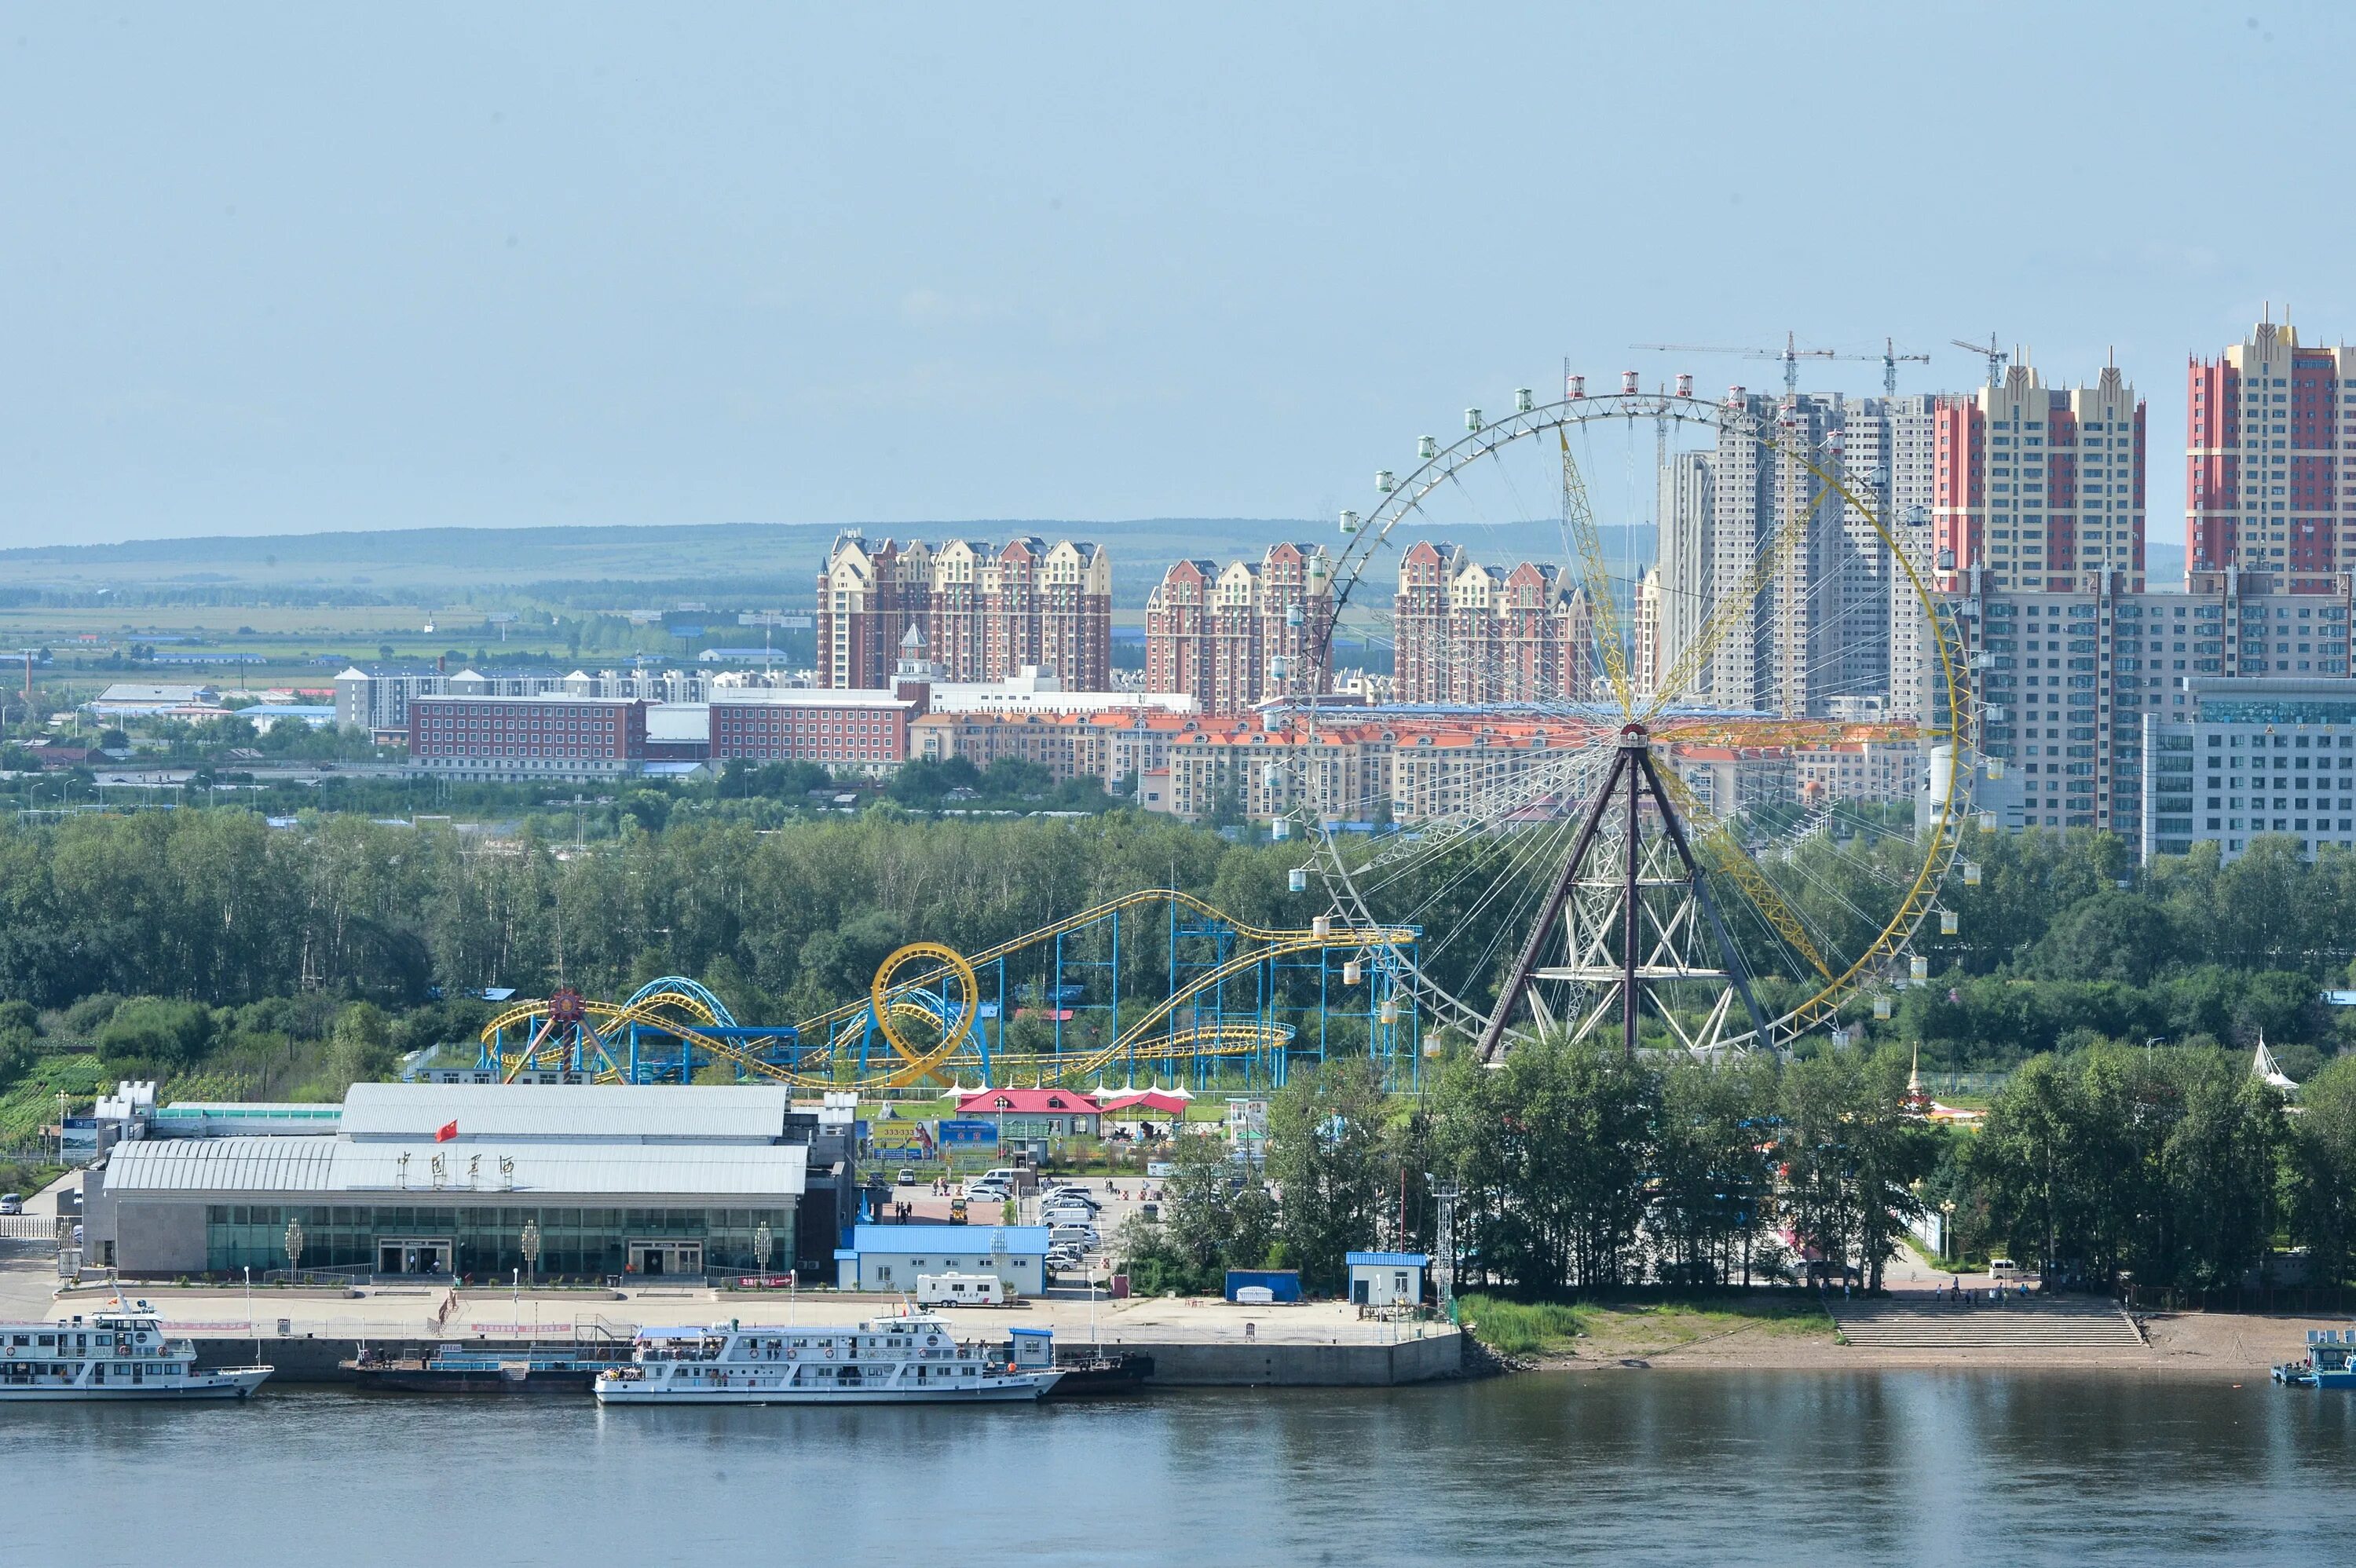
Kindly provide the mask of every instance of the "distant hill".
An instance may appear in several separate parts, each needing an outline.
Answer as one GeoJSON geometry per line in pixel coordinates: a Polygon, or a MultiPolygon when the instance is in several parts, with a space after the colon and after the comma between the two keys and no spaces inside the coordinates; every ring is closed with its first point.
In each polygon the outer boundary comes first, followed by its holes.
{"type": "MultiPolygon", "coordinates": [[[[1186,557],[1253,558],[1276,539],[1326,539],[1333,528],[1299,519],[1156,518],[1087,522],[1029,519],[826,526],[748,523],[626,528],[433,528],[252,537],[213,537],[0,549],[0,578],[19,592],[71,593],[184,592],[218,599],[245,588],[281,595],[305,591],[427,604],[518,596],[612,607],[686,597],[797,606],[806,602],[832,539],[845,528],[858,528],[870,538],[1080,538],[1102,542],[1113,554],[1117,603],[1139,606],[1170,561],[1186,557]]],[[[1558,525],[1547,520],[1455,531],[1454,537],[1483,560],[1560,558],[1558,525]]],[[[1650,560],[1649,528],[1605,530],[1616,560],[1650,560]]]]}

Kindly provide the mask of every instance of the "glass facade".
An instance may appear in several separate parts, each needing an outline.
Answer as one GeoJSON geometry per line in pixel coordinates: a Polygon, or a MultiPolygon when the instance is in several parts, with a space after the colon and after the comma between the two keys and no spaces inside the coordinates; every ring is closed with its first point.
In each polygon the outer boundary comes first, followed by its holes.
{"type": "Polygon", "coordinates": [[[2203,694],[2199,700],[2200,720],[2204,723],[2229,724],[2356,724],[2356,698],[2330,698],[2313,696],[2213,697],[2203,694]]]}
{"type": "Polygon", "coordinates": [[[659,1252],[667,1261],[659,1272],[746,1273],[755,1271],[755,1232],[765,1221],[772,1231],[767,1266],[782,1271],[795,1256],[794,1211],[790,1208],[673,1208],[430,1203],[412,1204],[209,1204],[204,1212],[208,1272],[284,1269],[287,1223],[299,1219],[303,1229],[302,1268],[425,1273],[501,1280],[524,1266],[520,1240],[526,1222],[537,1223],[541,1245],[536,1271],[540,1277],[602,1277],[640,1272],[648,1253],[659,1252]],[[420,1243],[447,1244],[426,1258],[429,1267],[381,1269],[388,1250],[420,1243]],[[701,1270],[682,1269],[680,1258],[701,1256],[701,1270]]]}

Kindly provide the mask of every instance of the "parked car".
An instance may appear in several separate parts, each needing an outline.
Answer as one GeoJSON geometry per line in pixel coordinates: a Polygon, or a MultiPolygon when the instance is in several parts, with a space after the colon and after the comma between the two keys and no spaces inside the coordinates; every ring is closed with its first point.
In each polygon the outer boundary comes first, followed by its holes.
{"type": "Polygon", "coordinates": [[[23,1211],[23,1201],[20,1194],[12,1192],[0,1196],[0,1215],[20,1215],[23,1211]]]}
{"type": "Polygon", "coordinates": [[[912,1168],[904,1167],[896,1172],[895,1184],[901,1186],[912,1186],[917,1184],[918,1177],[912,1168]]]}
{"type": "Polygon", "coordinates": [[[1042,1211],[1041,1220],[1051,1226],[1066,1226],[1093,1229],[1096,1217],[1090,1211],[1074,1208],[1052,1208],[1042,1211]]]}
{"type": "Polygon", "coordinates": [[[1092,1249],[1099,1243],[1094,1229],[1063,1226],[1055,1226],[1050,1228],[1049,1240],[1051,1248],[1058,1244],[1069,1243],[1081,1246],[1085,1249],[1092,1249]]]}
{"type": "Polygon", "coordinates": [[[1053,1189],[1043,1195],[1043,1201],[1051,1204],[1078,1204],[1094,1211],[1100,1210],[1102,1206],[1098,1200],[1082,1189],[1068,1187],[1053,1189]]]}

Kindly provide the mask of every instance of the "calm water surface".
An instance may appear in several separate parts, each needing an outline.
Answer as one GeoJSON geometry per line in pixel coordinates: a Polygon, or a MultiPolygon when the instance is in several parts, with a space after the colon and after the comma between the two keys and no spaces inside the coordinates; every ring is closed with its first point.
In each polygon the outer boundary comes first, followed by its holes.
{"type": "Polygon", "coordinates": [[[659,1564],[716,1553],[742,1563],[986,1564],[1532,1563],[2356,1563],[2356,1514],[2348,1509],[2356,1398],[2147,1375],[1654,1371],[1522,1378],[1408,1391],[1171,1392],[1142,1400],[1023,1408],[598,1410],[590,1404],[395,1400],[293,1389],[238,1408],[0,1406],[0,1563],[333,1564],[335,1568],[416,1568],[420,1564],[659,1564]]]}

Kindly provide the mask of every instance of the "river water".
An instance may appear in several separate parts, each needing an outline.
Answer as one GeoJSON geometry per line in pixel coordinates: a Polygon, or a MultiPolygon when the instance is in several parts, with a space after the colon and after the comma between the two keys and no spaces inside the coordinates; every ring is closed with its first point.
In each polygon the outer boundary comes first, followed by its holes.
{"type": "Polygon", "coordinates": [[[0,1406],[0,1563],[206,1565],[665,1564],[687,1560],[961,1568],[995,1564],[1551,1563],[2316,1563],[2356,1562],[2356,1511],[2348,1508],[2356,1396],[2148,1374],[1657,1371],[1548,1375],[1394,1391],[1178,1391],[1123,1401],[973,1409],[597,1409],[591,1403],[417,1400],[290,1388],[241,1407],[0,1406]]]}

